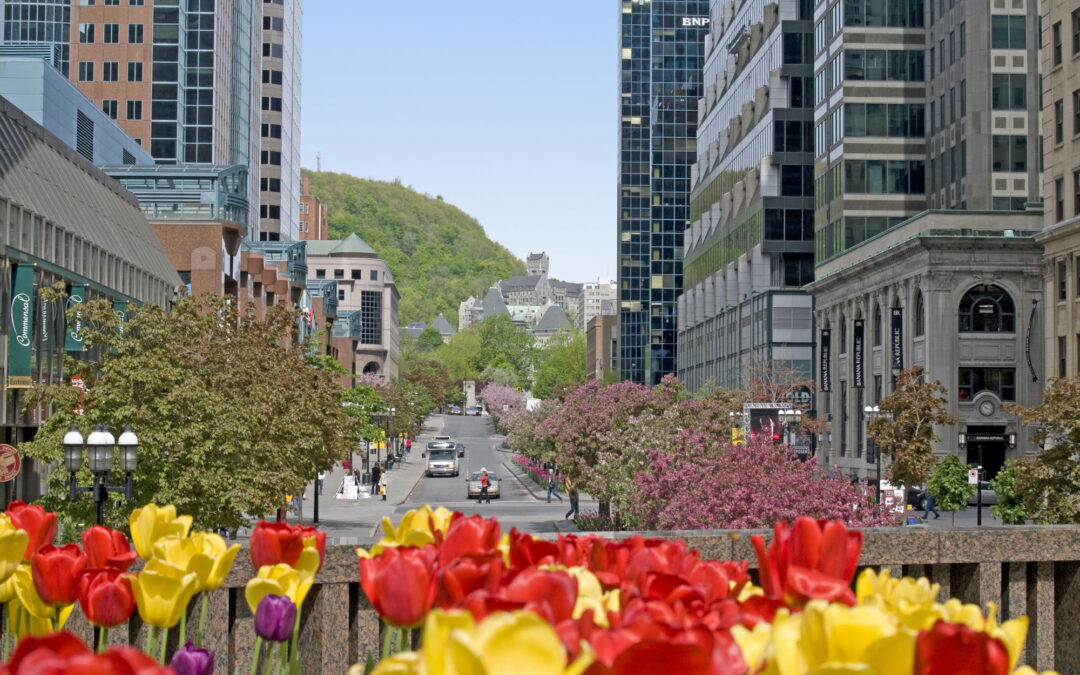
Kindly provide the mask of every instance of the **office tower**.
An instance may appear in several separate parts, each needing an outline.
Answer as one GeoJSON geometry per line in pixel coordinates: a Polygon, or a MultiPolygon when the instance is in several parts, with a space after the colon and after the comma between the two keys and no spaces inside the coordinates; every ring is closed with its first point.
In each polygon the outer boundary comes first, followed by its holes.
{"type": "Polygon", "coordinates": [[[800,288],[813,279],[813,126],[811,4],[806,0],[787,0],[766,4],[714,0],[711,6],[711,31],[705,42],[704,94],[699,106],[698,159],[691,171],[690,229],[685,240],[683,292],[679,299],[678,375],[692,391],[708,385],[747,389],[752,381],[771,378],[778,370],[788,369],[788,380],[812,379],[813,343],[812,299],[800,288]]]}
{"type": "Polygon", "coordinates": [[[689,225],[690,165],[695,161],[698,108],[701,91],[704,40],[709,24],[707,0],[620,0],[619,40],[620,54],[618,214],[618,292],[619,296],[618,363],[620,379],[654,385],[676,369],[676,300],[682,288],[682,258],[683,234],[689,225]]]}
{"type": "Polygon", "coordinates": [[[1042,134],[1044,151],[1043,202],[1043,231],[1035,238],[1044,246],[1045,294],[1047,301],[1044,307],[1045,371],[1047,376],[1074,377],[1080,372],[1080,311],[1076,301],[1080,296],[1080,8],[1074,0],[1045,0],[1042,4],[1042,70],[1044,74],[1041,96],[1043,104],[1042,134]]]}
{"type": "Polygon", "coordinates": [[[56,57],[53,63],[65,76],[69,74],[69,43],[72,0],[0,0],[0,45],[48,45],[56,48],[56,57]]]}
{"type": "Polygon", "coordinates": [[[260,239],[270,241],[299,239],[301,191],[300,164],[301,54],[302,0],[265,0],[263,4],[262,23],[260,194],[260,239]]]}

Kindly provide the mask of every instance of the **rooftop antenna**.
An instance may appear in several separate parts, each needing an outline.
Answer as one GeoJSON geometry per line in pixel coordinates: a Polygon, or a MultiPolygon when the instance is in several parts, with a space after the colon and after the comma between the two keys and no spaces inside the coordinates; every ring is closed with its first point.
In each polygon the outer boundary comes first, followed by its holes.
{"type": "Polygon", "coordinates": [[[317,152],[316,156],[317,170],[319,172],[321,172],[321,154],[317,152]]]}

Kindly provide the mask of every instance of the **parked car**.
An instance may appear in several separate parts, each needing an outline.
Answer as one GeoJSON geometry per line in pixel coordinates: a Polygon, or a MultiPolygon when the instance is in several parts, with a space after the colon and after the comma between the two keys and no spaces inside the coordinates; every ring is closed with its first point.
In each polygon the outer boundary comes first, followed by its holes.
{"type": "Polygon", "coordinates": [[[462,458],[465,456],[465,447],[463,443],[459,442],[456,445],[457,453],[457,457],[462,458]]]}
{"type": "MultiPolygon", "coordinates": [[[[472,472],[466,480],[467,488],[467,498],[479,497],[481,493],[481,472],[472,472]]],[[[489,485],[488,492],[488,497],[501,498],[500,485],[501,481],[494,472],[488,472],[489,485]]]]}
{"type": "Polygon", "coordinates": [[[460,406],[454,406],[450,407],[450,414],[453,415],[462,415],[462,410],[460,406]]]}
{"type": "MultiPolygon", "coordinates": [[[[981,500],[982,505],[998,505],[998,496],[991,486],[989,481],[981,481],[979,488],[982,491],[981,500]]],[[[978,501],[978,493],[976,492],[969,498],[968,503],[970,505],[977,505],[978,501]]]]}
{"type": "Polygon", "coordinates": [[[425,453],[427,457],[425,475],[429,477],[439,475],[459,476],[459,464],[455,453],[456,445],[451,441],[433,441],[428,443],[425,453]]]}
{"type": "Polygon", "coordinates": [[[481,408],[478,406],[467,406],[464,413],[467,416],[481,416],[481,408]]]}

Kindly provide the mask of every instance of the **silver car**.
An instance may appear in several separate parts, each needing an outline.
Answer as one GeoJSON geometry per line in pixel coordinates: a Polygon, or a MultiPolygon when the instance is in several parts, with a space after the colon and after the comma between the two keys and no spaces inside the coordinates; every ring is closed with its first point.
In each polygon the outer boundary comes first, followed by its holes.
{"type": "Polygon", "coordinates": [[[432,448],[430,443],[427,452],[425,475],[430,477],[438,475],[447,476],[459,476],[459,467],[456,455],[456,449],[452,443],[448,447],[440,448],[432,448]]]}
{"type": "MultiPolygon", "coordinates": [[[[481,497],[481,472],[472,472],[466,480],[467,488],[467,498],[481,497]]],[[[501,498],[500,480],[494,472],[488,472],[489,485],[488,490],[488,496],[492,498],[501,498]]]]}

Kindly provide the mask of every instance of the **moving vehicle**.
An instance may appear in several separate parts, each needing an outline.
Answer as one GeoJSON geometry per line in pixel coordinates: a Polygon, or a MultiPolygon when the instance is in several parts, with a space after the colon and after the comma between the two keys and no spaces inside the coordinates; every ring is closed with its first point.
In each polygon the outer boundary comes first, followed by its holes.
{"type": "MultiPolygon", "coordinates": [[[[981,492],[981,502],[983,506],[992,505],[997,505],[999,500],[996,492],[991,486],[989,481],[984,480],[980,482],[979,489],[981,492]]],[[[977,505],[979,497],[978,493],[973,492],[972,496],[968,500],[968,505],[971,506],[977,505]]]]}
{"type": "MultiPolygon", "coordinates": [[[[481,472],[473,472],[466,478],[467,490],[467,498],[479,497],[481,493],[481,481],[480,483],[481,472]]],[[[500,480],[495,473],[489,471],[487,475],[489,480],[488,496],[494,498],[501,498],[500,480]]]]}
{"type": "Polygon", "coordinates": [[[425,475],[429,477],[438,475],[447,476],[458,476],[460,470],[456,455],[456,444],[451,441],[442,440],[429,442],[426,451],[427,459],[425,475]]]}
{"type": "Polygon", "coordinates": [[[466,408],[464,414],[467,416],[481,416],[481,408],[478,406],[470,406],[466,408]]]}
{"type": "Polygon", "coordinates": [[[465,456],[465,447],[463,443],[458,442],[456,445],[457,453],[457,457],[461,458],[465,456]]]}
{"type": "Polygon", "coordinates": [[[462,410],[460,406],[454,406],[450,407],[450,414],[453,415],[462,415],[462,410]]]}

